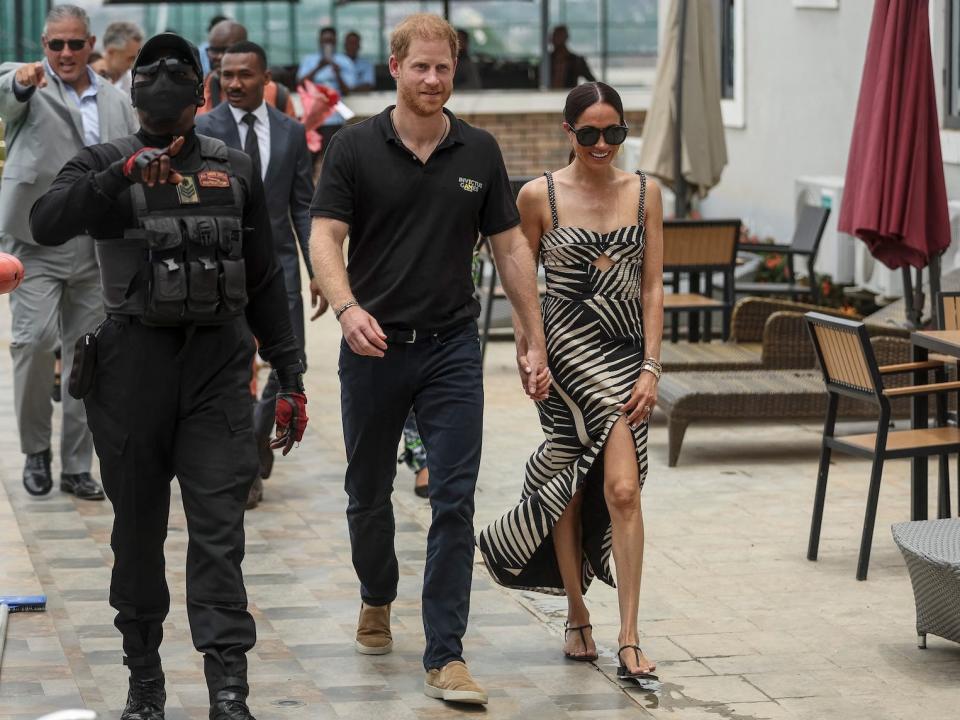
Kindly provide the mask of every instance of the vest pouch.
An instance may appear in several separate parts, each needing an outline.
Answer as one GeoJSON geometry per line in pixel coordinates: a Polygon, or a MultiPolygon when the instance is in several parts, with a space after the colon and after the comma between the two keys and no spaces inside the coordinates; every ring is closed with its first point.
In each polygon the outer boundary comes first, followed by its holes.
{"type": "Polygon", "coordinates": [[[179,247],[184,239],[178,219],[171,217],[146,217],[141,219],[148,247],[152,250],[167,250],[179,247]]]}
{"type": "Polygon", "coordinates": [[[181,323],[184,310],[184,303],[187,298],[187,274],[183,264],[179,259],[172,257],[154,257],[150,265],[151,275],[148,290],[147,306],[143,318],[144,324],[177,325],[181,323]]]}
{"type": "Polygon", "coordinates": [[[245,268],[244,259],[235,260],[225,259],[221,261],[222,272],[220,276],[221,290],[222,310],[227,313],[236,314],[243,310],[247,302],[245,268]]]}
{"type": "Polygon", "coordinates": [[[214,252],[214,246],[218,245],[219,236],[216,217],[181,217],[180,221],[183,227],[183,235],[197,248],[207,249],[211,256],[214,252]]]}
{"type": "Polygon", "coordinates": [[[216,220],[218,226],[219,238],[219,244],[223,253],[231,258],[236,259],[242,257],[243,243],[243,230],[242,225],[238,218],[234,217],[218,217],[216,220]]]}
{"type": "Polygon", "coordinates": [[[208,257],[201,257],[196,261],[191,261],[188,265],[188,279],[187,310],[196,319],[213,319],[216,313],[219,296],[219,274],[216,262],[208,257]]]}
{"type": "Polygon", "coordinates": [[[127,229],[122,238],[101,238],[96,240],[96,254],[98,262],[105,310],[113,313],[141,315],[144,307],[144,290],[147,284],[146,269],[146,240],[144,231],[127,229]]]}

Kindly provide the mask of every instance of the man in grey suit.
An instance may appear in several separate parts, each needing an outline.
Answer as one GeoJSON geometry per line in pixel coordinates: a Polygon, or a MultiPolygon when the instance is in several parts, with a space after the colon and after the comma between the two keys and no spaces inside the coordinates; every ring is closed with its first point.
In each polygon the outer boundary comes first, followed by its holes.
{"type": "MultiPolygon", "coordinates": [[[[51,456],[51,389],[54,379],[54,351],[59,343],[63,350],[63,377],[69,377],[77,338],[98,324],[103,317],[98,268],[92,238],[81,234],[59,247],[42,247],[35,242],[29,227],[29,209],[47,190],[59,171],[82,147],[128,135],[138,127],[129,99],[87,68],[87,59],[95,43],[85,11],[73,5],[59,5],[49,10],[42,37],[45,60],[33,63],[7,63],[0,65],[0,114],[7,126],[7,158],[0,187],[0,236],[4,250],[18,256],[25,266],[25,281],[10,297],[13,320],[11,349],[14,371],[14,398],[22,451],[27,456],[22,480],[30,495],[44,495],[52,489],[51,456]]],[[[61,489],[83,499],[103,500],[103,491],[91,476],[92,442],[82,402],[64,394],[61,441],[61,489]]]]}
{"type": "MultiPolygon", "coordinates": [[[[321,295],[309,261],[310,205],[314,191],[311,157],[308,150],[303,126],[264,101],[264,89],[271,78],[265,51],[254,42],[244,41],[232,45],[222,57],[220,67],[220,85],[227,99],[211,111],[196,118],[197,133],[220,139],[228,145],[246,152],[263,178],[274,243],[284,274],[291,320],[305,364],[305,325],[301,286],[299,246],[309,274],[312,304],[316,311],[311,320],[316,319],[326,310],[327,304],[321,295]]],[[[268,439],[274,416],[274,399],[277,387],[275,376],[272,372],[255,411],[255,428],[260,450],[261,472],[250,492],[248,508],[256,507],[262,496],[262,479],[269,476],[273,461],[268,439]]]]}

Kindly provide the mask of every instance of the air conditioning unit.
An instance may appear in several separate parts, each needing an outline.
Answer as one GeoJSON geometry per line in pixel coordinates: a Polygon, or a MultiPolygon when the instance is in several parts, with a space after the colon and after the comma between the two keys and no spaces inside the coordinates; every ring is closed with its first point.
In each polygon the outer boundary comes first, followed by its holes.
{"type": "Polygon", "coordinates": [[[827,207],[831,210],[819,248],[815,269],[818,274],[829,274],[835,283],[846,284],[855,282],[855,266],[856,246],[863,243],[848,235],[837,231],[837,226],[842,198],[844,178],[839,176],[802,176],[795,179],[795,194],[798,210],[800,205],[805,204],[827,207]]]}
{"type": "MultiPolygon", "coordinates": [[[[857,284],[888,299],[903,297],[902,269],[891,270],[870,255],[864,243],[860,243],[857,253],[857,284]]],[[[951,231],[951,243],[941,258],[941,278],[947,279],[942,284],[942,290],[958,290],[954,278],[960,269],[960,244],[956,241],[960,234],[960,200],[949,200],[948,209],[951,231]]],[[[929,273],[924,270],[923,277],[924,286],[929,283],[929,273]]]]}

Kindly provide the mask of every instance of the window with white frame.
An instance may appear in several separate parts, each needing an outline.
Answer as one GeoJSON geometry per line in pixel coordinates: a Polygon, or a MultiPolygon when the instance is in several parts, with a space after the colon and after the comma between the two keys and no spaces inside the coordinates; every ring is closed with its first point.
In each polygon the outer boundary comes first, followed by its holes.
{"type": "Polygon", "coordinates": [[[724,124],[729,127],[745,127],[744,80],[744,6],[746,0],[715,0],[715,20],[717,28],[717,34],[719,58],[718,66],[721,85],[721,102],[724,124]]]}
{"type": "Polygon", "coordinates": [[[735,54],[734,17],[734,5],[736,0],[718,0],[719,4],[716,20],[718,28],[717,36],[720,55],[719,62],[721,85],[721,98],[726,99],[733,99],[735,94],[734,81],[734,58],[735,54]]]}

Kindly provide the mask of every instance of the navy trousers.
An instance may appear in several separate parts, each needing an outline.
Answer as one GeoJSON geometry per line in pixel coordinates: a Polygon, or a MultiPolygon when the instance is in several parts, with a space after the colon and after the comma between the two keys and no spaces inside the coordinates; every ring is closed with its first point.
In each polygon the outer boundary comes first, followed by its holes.
{"type": "Polygon", "coordinates": [[[414,407],[427,454],[432,521],[428,536],[422,600],[422,612],[426,641],[424,668],[438,668],[462,657],[462,637],[467,628],[474,552],[474,496],[481,453],[483,400],[482,372],[476,323],[471,322],[448,333],[420,338],[410,344],[390,344],[384,358],[358,356],[343,341],[340,356],[342,416],[348,463],[344,485],[349,499],[347,513],[354,566],[360,581],[362,601],[377,607],[392,602],[397,596],[398,566],[394,545],[395,526],[391,497],[396,470],[396,454],[409,408],[414,407]]]}

